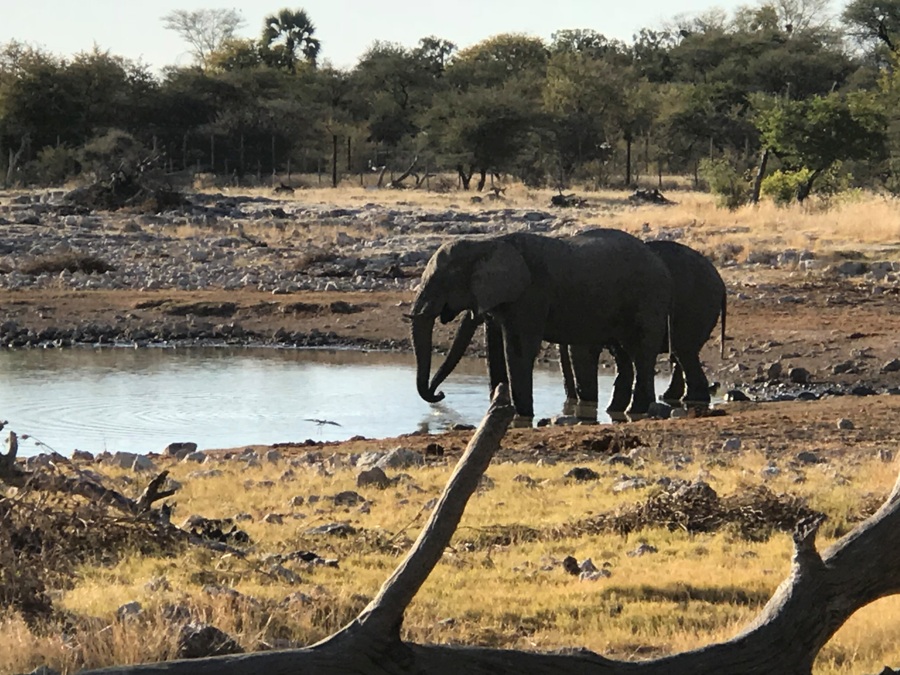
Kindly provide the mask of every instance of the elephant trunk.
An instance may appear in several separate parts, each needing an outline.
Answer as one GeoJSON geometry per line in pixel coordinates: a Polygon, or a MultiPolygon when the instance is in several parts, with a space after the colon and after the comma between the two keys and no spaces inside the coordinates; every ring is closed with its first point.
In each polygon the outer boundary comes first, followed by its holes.
{"type": "Polygon", "coordinates": [[[477,327],[481,322],[471,313],[467,313],[462,320],[458,328],[450,349],[444,360],[439,367],[431,381],[429,391],[434,392],[456,367],[472,340],[477,327]]]}
{"type": "Polygon", "coordinates": [[[421,398],[427,402],[434,403],[441,401],[444,397],[443,393],[435,394],[429,386],[429,381],[431,366],[432,334],[435,318],[427,315],[412,315],[412,337],[417,366],[417,390],[421,398]]]}

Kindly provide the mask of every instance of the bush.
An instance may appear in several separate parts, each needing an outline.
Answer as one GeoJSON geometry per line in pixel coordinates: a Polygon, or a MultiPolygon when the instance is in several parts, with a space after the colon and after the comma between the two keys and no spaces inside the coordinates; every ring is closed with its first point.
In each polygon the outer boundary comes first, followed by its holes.
{"type": "Polygon", "coordinates": [[[112,265],[93,255],[74,252],[42,256],[23,263],[20,270],[23,274],[38,275],[43,273],[56,274],[66,270],[71,273],[80,272],[88,274],[101,274],[115,269],[112,265]]]}
{"type": "Polygon", "coordinates": [[[24,167],[24,171],[30,183],[36,183],[40,185],[62,185],[70,178],[76,176],[80,168],[75,152],[63,146],[55,147],[48,146],[40,150],[36,159],[30,162],[24,167]]]}
{"type": "Polygon", "coordinates": [[[723,159],[705,159],[700,161],[699,174],[708,184],[711,192],[716,196],[717,205],[730,210],[735,210],[746,203],[748,194],[748,187],[744,178],[731,163],[723,159]]]}
{"type": "Polygon", "coordinates": [[[785,206],[796,199],[800,186],[807,182],[811,174],[810,170],[805,168],[797,171],[786,171],[778,170],[763,179],[761,186],[762,194],[771,198],[778,206],[785,206]]]}

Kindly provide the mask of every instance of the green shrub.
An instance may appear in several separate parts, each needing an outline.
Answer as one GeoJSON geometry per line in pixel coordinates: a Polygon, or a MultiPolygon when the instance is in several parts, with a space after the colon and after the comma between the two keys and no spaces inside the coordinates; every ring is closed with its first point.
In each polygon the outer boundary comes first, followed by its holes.
{"type": "Polygon", "coordinates": [[[24,170],[29,182],[41,185],[61,185],[78,173],[79,165],[74,151],[63,146],[54,147],[49,146],[40,150],[36,158],[25,166],[24,170]]]}
{"type": "Polygon", "coordinates": [[[731,210],[735,210],[747,202],[748,186],[746,180],[731,163],[723,159],[705,159],[700,161],[699,170],[700,176],[709,186],[711,192],[715,195],[718,206],[731,210]]]}

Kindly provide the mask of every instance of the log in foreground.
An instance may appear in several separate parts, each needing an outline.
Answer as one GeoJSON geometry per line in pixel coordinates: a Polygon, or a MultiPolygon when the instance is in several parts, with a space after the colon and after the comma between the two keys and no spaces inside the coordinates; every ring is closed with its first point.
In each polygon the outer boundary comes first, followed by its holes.
{"type": "Polygon", "coordinates": [[[814,546],[819,519],[801,521],[795,531],[792,571],[750,626],[729,641],[655,660],[638,662],[613,661],[586,650],[543,653],[483,648],[403,643],[399,633],[405,610],[438,561],[458,525],[465,506],[505,435],[514,413],[503,384],[494,394],[491,406],[459,462],[431,516],[408,555],[361,614],[336,634],[308,648],[85,671],[83,675],[119,674],[152,675],[243,675],[358,674],[508,675],[613,675],[638,673],[652,675],[809,675],[818,652],[855,611],[880,598],[900,592],[900,478],[878,512],[820,555],[814,546]]]}

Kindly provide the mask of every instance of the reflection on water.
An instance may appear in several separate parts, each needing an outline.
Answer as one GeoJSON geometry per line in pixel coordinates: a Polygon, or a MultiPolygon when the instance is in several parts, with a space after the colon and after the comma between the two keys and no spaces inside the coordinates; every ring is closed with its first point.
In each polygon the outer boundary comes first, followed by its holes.
{"type": "MultiPolygon", "coordinates": [[[[159,451],[172,441],[195,441],[201,449],[305,440],[343,440],[353,436],[386,437],[419,430],[437,432],[458,423],[478,424],[488,406],[488,384],[483,361],[465,360],[441,388],[447,396],[440,404],[429,405],[417,396],[413,355],[354,351],[247,349],[111,349],[5,350],[0,351],[0,415],[18,435],[27,434],[66,455],[76,448],[91,451],[159,451]]],[[[558,368],[546,366],[535,369],[534,396],[536,418],[561,414],[565,398],[558,368]]],[[[21,454],[33,454],[41,449],[31,440],[20,442],[21,454]]],[[[612,378],[601,378],[601,400],[608,396],[612,378]]]]}

